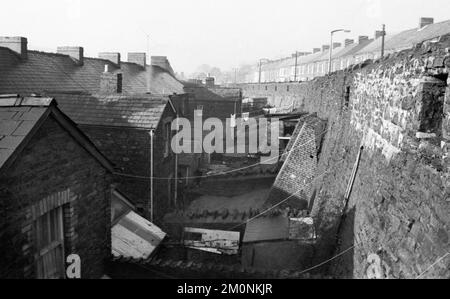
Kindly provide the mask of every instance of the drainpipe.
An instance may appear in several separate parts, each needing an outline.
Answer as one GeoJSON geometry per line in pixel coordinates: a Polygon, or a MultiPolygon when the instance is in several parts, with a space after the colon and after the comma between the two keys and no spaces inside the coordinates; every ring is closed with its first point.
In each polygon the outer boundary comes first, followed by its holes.
{"type": "Polygon", "coordinates": [[[348,183],[346,191],[344,197],[344,206],[342,210],[341,217],[338,226],[336,236],[336,240],[339,241],[339,237],[341,232],[342,226],[344,224],[346,217],[346,213],[345,215],[348,206],[351,194],[354,184],[359,166],[361,158],[362,153],[364,149],[364,146],[361,146],[358,153],[357,158],[353,167],[353,168],[350,179],[348,183]]]}
{"type": "Polygon", "coordinates": [[[150,220],[153,224],[154,216],[153,192],[153,183],[154,163],[154,138],[154,129],[150,130],[150,206],[150,220]]]}
{"type": "MultiPolygon", "coordinates": [[[[178,183],[178,154],[175,153],[175,178],[174,195],[174,201],[175,209],[177,206],[177,201],[178,183]]],[[[178,114],[176,114],[177,126],[178,129],[178,114]]],[[[171,147],[171,140],[169,140],[170,145],[171,147]]]]}

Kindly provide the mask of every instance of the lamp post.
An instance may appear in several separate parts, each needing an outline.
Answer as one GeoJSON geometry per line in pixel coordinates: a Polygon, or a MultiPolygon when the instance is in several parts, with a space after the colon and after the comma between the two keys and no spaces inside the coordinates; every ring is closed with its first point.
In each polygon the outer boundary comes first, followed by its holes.
{"type": "Polygon", "coordinates": [[[296,51],[295,54],[295,62],[294,77],[294,82],[298,81],[297,80],[297,73],[298,57],[298,51],[296,51]]]}
{"type": "Polygon", "coordinates": [[[331,64],[332,60],[333,41],[333,34],[338,32],[342,32],[349,33],[352,31],[348,30],[342,29],[339,29],[331,31],[330,38],[330,42],[329,59],[329,63],[328,74],[330,74],[332,70],[331,64]]]}

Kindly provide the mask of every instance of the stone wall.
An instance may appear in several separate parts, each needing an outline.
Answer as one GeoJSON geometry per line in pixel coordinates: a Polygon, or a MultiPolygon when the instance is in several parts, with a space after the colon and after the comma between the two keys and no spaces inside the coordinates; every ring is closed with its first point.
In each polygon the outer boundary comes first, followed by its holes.
{"type": "Polygon", "coordinates": [[[81,259],[81,278],[100,278],[105,272],[104,263],[111,253],[110,224],[110,174],[90,155],[53,119],[49,117],[32,138],[16,160],[0,178],[0,255],[0,277],[17,278],[36,278],[35,254],[36,250],[34,220],[53,206],[62,206],[64,211],[64,227],[65,255],[78,254],[81,259]]]}
{"type": "Polygon", "coordinates": [[[243,86],[243,97],[267,97],[268,101],[278,106],[294,105],[299,110],[311,113],[317,112],[318,117],[328,120],[328,126],[317,170],[317,178],[313,185],[313,205],[311,213],[315,220],[318,236],[315,259],[316,264],[344,251],[342,257],[318,269],[338,276],[363,278],[369,276],[401,278],[430,277],[450,277],[450,258],[438,259],[449,251],[450,211],[448,169],[448,81],[450,36],[444,36],[437,42],[424,42],[413,49],[404,51],[374,62],[366,62],[344,71],[303,83],[279,83],[243,86]],[[351,195],[347,206],[344,197],[359,150],[363,146],[361,159],[351,195]]]}

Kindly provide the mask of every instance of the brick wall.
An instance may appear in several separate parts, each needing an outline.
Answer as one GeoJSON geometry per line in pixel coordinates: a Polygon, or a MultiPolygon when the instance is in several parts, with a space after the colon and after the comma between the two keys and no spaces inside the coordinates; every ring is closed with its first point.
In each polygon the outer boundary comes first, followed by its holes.
{"type": "MultiPolygon", "coordinates": [[[[330,271],[334,274],[345,277],[367,277],[368,269],[373,269],[373,263],[369,258],[375,254],[380,260],[381,277],[403,277],[416,278],[449,250],[450,210],[448,178],[448,150],[445,138],[440,137],[439,118],[445,116],[442,121],[444,136],[448,119],[442,112],[447,111],[449,87],[445,87],[449,69],[445,62],[449,60],[450,37],[442,37],[438,43],[424,43],[409,51],[404,51],[369,65],[357,65],[353,69],[299,84],[289,83],[252,85],[241,86],[245,97],[267,97],[270,102],[282,107],[294,103],[298,109],[308,112],[318,112],[318,117],[328,119],[328,126],[316,174],[322,174],[313,186],[314,202],[312,212],[319,234],[314,262],[319,263],[342,251],[347,252],[330,267],[322,267],[319,271],[330,271]],[[362,144],[364,149],[348,207],[344,212],[344,196],[359,149],[362,144]],[[445,107],[440,112],[439,105],[445,107]]],[[[437,263],[425,273],[424,277],[449,277],[450,259],[446,258],[437,263]]]]}
{"type": "Polygon", "coordinates": [[[242,97],[239,89],[230,89],[232,90],[218,88],[214,89],[210,89],[203,87],[185,87],[185,92],[190,94],[189,105],[189,112],[187,115],[192,119],[194,115],[193,111],[197,109],[199,105],[203,106],[203,119],[214,117],[223,120],[230,117],[232,113],[241,113],[242,97]]]}
{"type": "MultiPolygon", "coordinates": [[[[150,202],[150,167],[151,163],[150,158],[150,131],[145,129],[118,127],[102,127],[86,125],[80,126],[84,131],[105,156],[111,160],[117,169],[117,171],[127,175],[138,176],[138,178],[134,177],[115,175],[114,180],[119,190],[123,193],[139,208],[144,209],[144,216],[150,216],[145,211],[150,202]]],[[[164,157],[165,138],[164,140],[164,123],[172,120],[175,116],[168,104],[161,118],[162,120],[155,131],[154,140],[154,177],[159,178],[154,180],[154,211],[155,221],[160,219],[169,210],[174,207],[173,198],[175,181],[172,179],[158,179],[174,176],[175,169],[174,154],[164,157]],[[171,194],[169,199],[169,182],[170,184],[171,194]]]]}
{"type": "Polygon", "coordinates": [[[19,278],[32,278],[36,276],[34,261],[34,255],[36,250],[33,218],[43,213],[48,207],[63,205],[64,209],[65,241],[65,255],[78,254],[81,259],[81,278],[99,278],[105,273],[104,262],[110,255],[110,176],[102,166],[90,155],[53,119],[49,118],[36,133],[14,163],[4,174],[0,179],[0,214],[0,253],[2,257],[0,261],[0,277],[19,278]]]}
{"type": "Polygon", "coordinates": [[[286,157],[286,160],[281,169],[273,185],[269,195],[268,202],[273,205],[285,201],[282,206],[286,205],[297,208],[307,209],[311,191],[311,183],[315,175],[317,166],[316,135],[314,129],[309,124],[304,123],[294,143],[286,157]]]}

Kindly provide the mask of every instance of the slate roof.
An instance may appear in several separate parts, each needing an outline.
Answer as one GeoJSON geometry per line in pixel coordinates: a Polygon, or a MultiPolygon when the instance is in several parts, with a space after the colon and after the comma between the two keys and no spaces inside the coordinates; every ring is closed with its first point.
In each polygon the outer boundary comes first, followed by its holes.
{"type": "MultiPolygon", "coordinates": [[[[399,51],[413,47],[415,44],[441,36],[445,35],[450,33],[450,20],[428,25],[420,29],[416,28],[404,31],[397,34],[385,35],[385,49],[386,53],[399,51]]],[[[363,55],[369,53],[377,53],[381,52],[381,44],[382,38],[366,40],[360,44],[356,43],[346,46],[348,47],[343,46],[333,49],[333,59],[363,55]]],[[[295,58],[290,57],[270,61],[262,64],[261,71],[276,71],[282,68],[295,66],[295,58]]],[[[329,50],[327,50],[298,57],[297,64],[300,65],[328,60],[329,58],[329,50]]],[[[258,70],[259,66],[256,67],[258,70]]]]}
{"type": "MultiPolygon", "coordinates": [[[[385,37],[385,51],[398,51],[410,48],[412,48],[415,44],[444,35],[449,34],[450,32],[450,20],[428,25],[420,29],[416,28],[404,31],[393,35],[389,35],[385,37]]],[[[366,47],[360,50],[357,54],[361,54],[368,53],[377,52],[381,51],[381,39],[379,38],[370,44],[366,47]]]]}
{"type": "Polygon", "coordinates": [[[70,117],[74,121],[79,124],[86,125],[129,127],[151,129],[156,129],[164,111],[169,102],[169,97],[161,95],[150,95],[146,94],[138,95],[108,95],[110,96],[66,93],[52,93],[51,96],[56,98],[60,109],[70,117]]]}
{"type": "Polygon", "coordinates": [[[184,91],[194,95],[196,101],[241,101],[241,93],[240,89],[236,88],[206,88],[208,87],[193,84],[185,85],[184,91]]]}
{"type": "Polygon", "coordinates": [[[285,152],[280,159],[283,161],[286,159],[287,155],[292,149],[292,148],[297,141],[298,137],[300,133],[304,123],[306,123],[314,129],[316,138],[316,148],[319,153],[321,145],[325,134],[326,126],[326,122],[312,115],[307,115],[300,118],[286,147],[285,152]]]}
{"type": "Polygon", "coordinates": [[[45,119],[52,114],[59,123],[76,139],[96,158],[108,169],[112,171],[112,166],[108,160],[98,151],[90,140],[79,130],[75,124],[56,107],[56,101],[52,98],[20,97],[16,95],[9,95],[5,96],[0,96],[0,169],[13,160],[17,153],[23,148],[45,119]]]}
{"type": "Polygon", "coordinates": [[[11,93],[29,94],[34,93],[42,93],[47,91],[99,93],[101,75],[106,64],[112,73],[122,73],[123,81],[122,85],[123,93],[147,93],[147,80],[150,78],[150,92],[156,94],[164,94],[183,93],[183,84],[162,68],[157,66],[147,66],[145,69],[135,63],[121,62],[120,67],[107,60],[85,57],[83,66],[79,66],[67,55],[34,51],[29,50],[27,60],[20,60],[16,54],[8,49],[0,47],[0,94],[11,93]]]}

